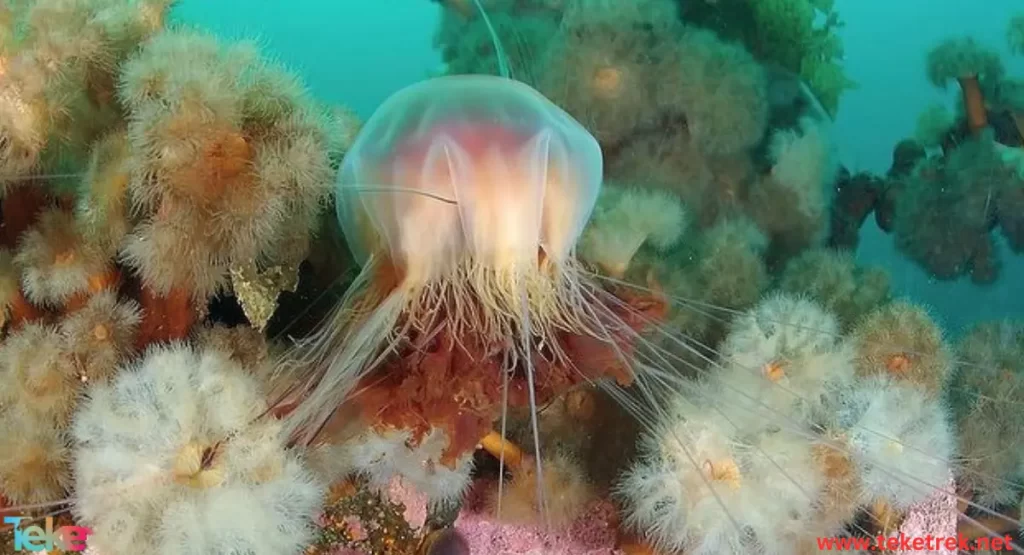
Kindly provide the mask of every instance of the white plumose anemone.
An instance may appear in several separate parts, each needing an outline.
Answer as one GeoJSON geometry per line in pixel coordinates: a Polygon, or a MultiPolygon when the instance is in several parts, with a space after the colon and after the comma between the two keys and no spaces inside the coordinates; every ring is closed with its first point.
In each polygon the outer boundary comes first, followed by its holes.
{"type": "Polygon", "coordinates": [[[242,553],[276,555],[302,552],[312,539],[313,519],[322,501],[323,489],[299,458],[287,449],[277,420],[263,415],[268,406],[255,377],[222,353],[177,345],[151,350],[137,367],[124,370],[112,383],[94,386],[74,420],[76,498],[75,513],[80,523],[94,530],[89,542],[106,555],[145,553],[177,554],[208,553],[242,553]]]}
{"type": "Polygon", "coordinates": [[[435,504],[460,500],[470,485],[473,462],[471,453],[459,458],[453,468],[433,463],[440,460],[449,440],[444,431],[434,428],[419,443],[412,441],[411,432],[403,430],[374,431],[368,430],[355,439],[332,451],[332,456],[341,457],[360,474],[367,478],[372,487],[387,488],[395,476],[399,476],[427,497],[430,503],[435,504]]]}
{"type": "Polygon", "coordinates": [[[754,553],[783,555],[791,552],[793,542],[812,522],[825,480],[814,462],[811,443],[803,436],[786,431],[747,433],[736,427],[707,404],[696,404],[681,396],[675,399],[675,409],[665,414],[656,431],[644,434],[640,444],[640,460],[626,472],[617,489],[617,496],[624,500],[626,522],[641,529],[661,549],[697,555],[745,554],[754,553]]]}
{"type": "Polygon", "coordinates": [[[769,297],[752,309],[736,318],[724,342],[720,347],[723,368],[715,374],[715,382],[723,389],[718,393],[730,399],[723,409],[749,429],[776,426],[802,426],[822,423],[840,393],[851,387],[854,380],[853,352],[840,336],[838,322],[835,317],[810,300],[781,294],[769,297]]]}
{"type": "Polygon", "coordinates": [[[867,380],[857,388],[851,391],[838,415],[842,426],[846,428],[852,456],[860,469],[864,502],[883,499],[902,511],[934,494],[937,484],[941,486],[950,474],[955,451],[953,435],[946,410],[942,403],[918,388],[883,377],[874,377],[867,380]]]}

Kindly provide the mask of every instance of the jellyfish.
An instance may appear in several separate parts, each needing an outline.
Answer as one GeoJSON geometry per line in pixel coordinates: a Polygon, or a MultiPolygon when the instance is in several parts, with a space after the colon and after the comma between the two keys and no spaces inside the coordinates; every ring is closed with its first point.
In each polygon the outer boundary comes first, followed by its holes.
{"type": "Polygon", "coordinates": [[[395,94],[369,119],[340,166],[336,189],[337,216],[361,272],[327,323],[309,339],[297,343],[284,361],[301,400],[285,420],[301,442],[312,443],[341,404],[351,397],[371,411],[378,425],[413,431],[419,439],[439,428],[448,440],[440,461],[450,465],[471,452],[510,406],[528,406],[535,421],[538,405],[584,381],[611,378],[622,386],[633,381],[628,358],[636,334],[647,320],[657,320],[665,304],[655,295],[615,291],[595,281],[575,256],[575,247],[594,208],[602,183],[602,154],[595,138],[567,113],[524,83],[496,76],[468,75],[442,77],[416,84],[395,94]]]}

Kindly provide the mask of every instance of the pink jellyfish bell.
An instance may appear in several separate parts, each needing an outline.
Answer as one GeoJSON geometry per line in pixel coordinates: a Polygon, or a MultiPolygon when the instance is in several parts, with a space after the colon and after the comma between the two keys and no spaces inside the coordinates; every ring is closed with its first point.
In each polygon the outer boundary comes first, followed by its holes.
{"type": "Polygon", "coordinates": [[[550,261],[549,271],[567,262],[597,199],[602,177],[602,155],[596,140],[568,114],[528,86],[515,81],[489,76],[456,76],[427,81],[405,89],[387,100],[368,122],[342,164],[337,189],[339,215],[354,253],[365,264],[371,256],[386,257],[402,274],[408,287],[416,287],[458,271],[478,271],[482,274],[524,279],[540,270],[538,263],[550,261]]]}
{"type": "Polygon", "coordinates": [[[292,352],[304,395],[290,418],[295,430],[304,430],[307,442],[320,433],[336,408],[348,398],[374,426],[411,431],[418,437],[437,429],[449,440],[443,463],[450,464],[471,452],[508,406],[535,406],[579,382],[611,375],[628,383],[630,366],[617,355],[628,351],[636,329],[625,321],[637,313],[627,301],[604,302],[611,294],[592,281],[574,257],[574,248],[595,205],[602,179],[602,157],[597,141],[573,118],[524,83],[492,76],[450,76],[423,82],[396,93],[370,118],[341,165],[336,192],[338,217],[362,270],[330,322],[292,352]],[[359,395],[349,396],[358,384],[359,395]]]}

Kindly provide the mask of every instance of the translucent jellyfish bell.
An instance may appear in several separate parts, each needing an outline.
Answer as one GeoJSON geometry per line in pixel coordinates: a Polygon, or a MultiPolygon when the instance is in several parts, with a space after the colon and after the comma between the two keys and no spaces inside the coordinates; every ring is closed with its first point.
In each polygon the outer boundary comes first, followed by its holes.
{"type": "Polygon", "coordinates": [[[594,207],[602,179],[602,155],[597,141],[572,117],[529,86],[509,79],[489,76],[447,76],[412,85],[389,98],[368,121],[342,163],[337,184],[338,216],[354,255],[363,264],[374,253],[386,253],[409,279],[430,279],[466,261],[502,269],[537,264],[541,256],[556,262],[569,257],[594,207]]]}

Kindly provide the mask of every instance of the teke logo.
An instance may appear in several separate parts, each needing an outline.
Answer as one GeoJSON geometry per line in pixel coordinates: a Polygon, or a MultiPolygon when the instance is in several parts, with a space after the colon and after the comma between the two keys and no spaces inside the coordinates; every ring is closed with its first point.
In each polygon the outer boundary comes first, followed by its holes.
{"type": "Polygon", "coordinates": [[[89,528],[78,526],[64,526],[54,531],[53,526],[53,517],[46,517],[45,522],[46,526],[45,530],[37,525],[29,526],[23,529],[19,527],[20,522],[28,517],[16,517],[4,516],[4,524],[14,524],[14,551],[19,552],[25,550],[32,552],[51,551],[55,548],[70,552],[77,552],[86,550],[86,538],[93,532],[89,528]]]}

